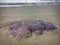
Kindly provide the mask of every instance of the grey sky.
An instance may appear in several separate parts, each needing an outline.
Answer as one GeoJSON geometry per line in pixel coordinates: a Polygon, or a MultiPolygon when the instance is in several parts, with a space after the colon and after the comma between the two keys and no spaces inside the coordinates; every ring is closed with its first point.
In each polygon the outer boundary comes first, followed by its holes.
{"type": "MultiPolygon", "coordinates": [[[[39,2],[40,0],[4,0],[0,0],[0,2],[39,2]]],[[[42,0],[40,1],[54,1],[52,0],[42,0]]],[[[60,1],[60,0],[57,0],[59,1],[60,1]]]]}
{"type": "Polygon", "coordinates": [[[25,1],[30,2],[38,2],[40,0],[0,0],[0,2],[27,2],[25,1]]]}

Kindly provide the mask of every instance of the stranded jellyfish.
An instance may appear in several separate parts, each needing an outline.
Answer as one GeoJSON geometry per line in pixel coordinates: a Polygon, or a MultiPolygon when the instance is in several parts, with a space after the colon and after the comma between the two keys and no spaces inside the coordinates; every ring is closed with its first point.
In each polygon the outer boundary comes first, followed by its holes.
{"type": "Polygon", "coordinates": [[[17,37],[27,38],[31,36],[31,33],[27,28],[23,27],[19,27],[21,28],[18,28],[18,33],[17,37]]]}
{"type": "Polygon", "coordinates": [[[16,22],[15,23],[10,24],[10,26],[9,26],[9,30],[13,36],[19,38],[18,37],[22,37],[23,38],[25,37],[26,38],[30,37],[31,35],[30,31],[27,29],[27,27],[24,26],[24,24],[21,23],[21,24],[16,22]],[[19,25],[21,25],[19,26],[19,25]],[[19,25],[18,24],[19,24],[19,25]]]}
{"type": "Polygon", "coordinates": [[[11,33],[14,37],[20,37],[25,38],[30,37],[32,33],[35,33],[37,35],[41,35],[42,34],[44,30],[56,30],[58,28],[50,22],[45,21],[41,20],[21,20],[23,21],[15,22],[14,22],[9,25],[9,29],[11,33]]]}
{"type": "Polygon", "coordinates": [[[50,22],[44,22],[45,30],[49,31],[50,30],[56,30],[57,28],[55,25],[50,22]]]}

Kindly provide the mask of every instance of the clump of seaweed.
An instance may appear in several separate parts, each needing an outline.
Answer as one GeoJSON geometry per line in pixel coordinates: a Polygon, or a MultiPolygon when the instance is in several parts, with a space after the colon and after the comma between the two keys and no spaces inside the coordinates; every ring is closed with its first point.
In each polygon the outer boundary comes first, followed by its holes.
{"type": "Polygon", "coordinates": [[[43,34],[44,29],[45,30],[50,31],[48,30],[52,30],[52,31],[57,29],[57,27],[52,23],[47,21],[41,20],[24,20],[20,21],[14,22],[9,25],[9,30],[13,36],[19,38],[17,37],[27,38],[32,36],[32,33],[36,33],[34,34],[39,35],[43,34]]]}

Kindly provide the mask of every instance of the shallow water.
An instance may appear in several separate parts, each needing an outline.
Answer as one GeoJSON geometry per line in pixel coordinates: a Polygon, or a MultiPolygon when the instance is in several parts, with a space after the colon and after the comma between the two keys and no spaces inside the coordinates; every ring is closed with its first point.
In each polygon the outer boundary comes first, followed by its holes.
{"type": "Polygon", "coordinates": [[[59,45],[60,43],[60,23],[58,22],[60,22],[59,18],[60,20],[60,8],[59,10],[60,6],[31,6],[27,7],[25,6],[23,7],[16,7],[4,8],[0,8],[0,45],[59,45]],[[8,24],[11,22],[16,21],[25,20],[26,19],[38,19],[45,20],[51,22],[58,27],[58,29],[54,31],[44,31],[42,35],[41,36],[37,36],[33,35],[32,37],[25,39],[21,39],[23,40],[18,41],[13,37],[11,35],[9,36],[8,28],[8,24]]]}

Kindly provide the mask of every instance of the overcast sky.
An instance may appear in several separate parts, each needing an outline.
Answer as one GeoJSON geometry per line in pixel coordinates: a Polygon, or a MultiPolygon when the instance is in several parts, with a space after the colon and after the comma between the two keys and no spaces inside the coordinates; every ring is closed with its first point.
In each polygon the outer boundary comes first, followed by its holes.
{"type": "MultiPolygon", "coordinates": [[[[4,0],[0,0],[0,2],[39,2],[40,0],[4,0]]],[[[40,1],[53,1],[51,0],[42,0],[40,1]]]]}
{"type": "Polygon", "coordinates": [[[30,2],[37,2],[41,0],[0,0],[0,2],[27,2],[25,1],[30,2]]]}

